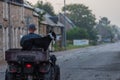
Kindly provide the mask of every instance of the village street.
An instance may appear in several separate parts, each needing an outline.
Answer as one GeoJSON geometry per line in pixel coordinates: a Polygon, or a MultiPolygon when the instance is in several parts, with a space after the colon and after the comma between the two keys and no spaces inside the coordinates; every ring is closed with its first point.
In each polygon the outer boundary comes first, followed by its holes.
{"type": "MultiPolygon", "coordinates": [[[[116,42],[118,43],[113,43],[107,44],[96,46],[92,46],[90,47],[77,49],[65,51],[59,52],[57,52],[51,53],[56,55],[58,59],[57,64],[59,64],[61,69],[61,80],[120,80],[120,42],[116,42]]],[[[0,80],[4,80],[4,77],[6,65],[0,65],[0,80]]]]}
{"type": "Polygon", "coordinates": [[[120,42],[116,43],[115,43],[104,45],[96,46],[80,49],[73,50],[62,52],[57,53],[57,56],[58,54],[60,55],[61,53],[61,56],[58,56],[58,63],[60,65],[61,69],[61,80],[120,80],[120,42]]]}

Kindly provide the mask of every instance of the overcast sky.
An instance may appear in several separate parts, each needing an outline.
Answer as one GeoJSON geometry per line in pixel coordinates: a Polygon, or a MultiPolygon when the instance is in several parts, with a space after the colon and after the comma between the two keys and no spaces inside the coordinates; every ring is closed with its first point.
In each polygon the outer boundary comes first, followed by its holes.
{"type": "MultiPolygon", "coordinates": [[[[66,0],[66,4],[76,3],[80,3],[84,4],[89,7],[90,10],[92,10],[92,13],[95,14],[97,19],[99,19],[101,17],[108,17],[108,18],[112,23],[113,24],[120,26],[120,0],[66,0]]],[[[61,12],[61,6],[62,8],[64,4],[64,0],[39,0],[45,2],[50,2],[54,8],[55,12],[61,12]]],[[[33,4],[35,4],[37,1],[38,0],[27,0],[33,4]]]]}

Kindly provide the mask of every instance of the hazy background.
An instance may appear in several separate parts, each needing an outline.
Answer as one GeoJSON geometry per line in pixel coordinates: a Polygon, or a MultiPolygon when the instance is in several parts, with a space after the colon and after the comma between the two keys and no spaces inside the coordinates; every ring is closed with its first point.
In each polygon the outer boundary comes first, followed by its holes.
{"type": "MultiPolygon", "coordinates": [[[[120,0],[66,0],[66,4],[80,3],[84,4],[90,8],[88,9],[91,9],[93,14],[95,14],[97,19],[99,19],[101,17],[108,17],[108,18],[111,22],[113,24],[120,26],[120,0]]],[[[61,12],[61,8],[62,8],[64,4],[64,0],[39,0],[41,1],[46,2],[50,2],[54,8],[55,12],[57,13],[61,12]]],[[[27,0],[33,4],[35,4],[38,0],[27,0]]]]}

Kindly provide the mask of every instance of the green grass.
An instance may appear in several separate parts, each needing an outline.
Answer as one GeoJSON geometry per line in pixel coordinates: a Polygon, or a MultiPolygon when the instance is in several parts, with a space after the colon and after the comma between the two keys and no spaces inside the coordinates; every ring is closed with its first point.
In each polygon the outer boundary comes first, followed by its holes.
{"type": "Polygon", "coordinates": [[[77,46],[75,46],[71,44],[67,44],[66,48],[64,47],[62,47],[62,48],[55,45],[54,48],[55,46],[55,51],[58,51],[69,50],[73,49],[82,48],[90,46],[90,45],[77,46]]]}
{"type": "Polygon", "coordinates": [[[85,45],[79,46],[75,46],[71,44],[67,45],[66,49],[68,50],[72,49],[81,48],[88,47],[90,45],[85,45]]]}
{"type": "Polygon", "coordinates": [[[88,45],[76,46],[73,45],[73,41],[67,40],[67,44],[66,47],[60,47],[60,45],[56,44],[54,45],[55,51],[59,51],[68,50],[74,49],[87,47],[91,45],[88,45]]]}

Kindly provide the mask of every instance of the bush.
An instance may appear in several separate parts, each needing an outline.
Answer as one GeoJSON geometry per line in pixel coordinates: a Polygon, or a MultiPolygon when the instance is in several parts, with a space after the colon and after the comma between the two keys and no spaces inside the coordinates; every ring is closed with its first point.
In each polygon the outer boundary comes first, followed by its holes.
{"type": "Polygon", "coordinates": [[[78,27],[72,29],[68,31],[67,32],[67,40],[80,39],[88,39],[89,36],[86,30],[78,27]]]}

